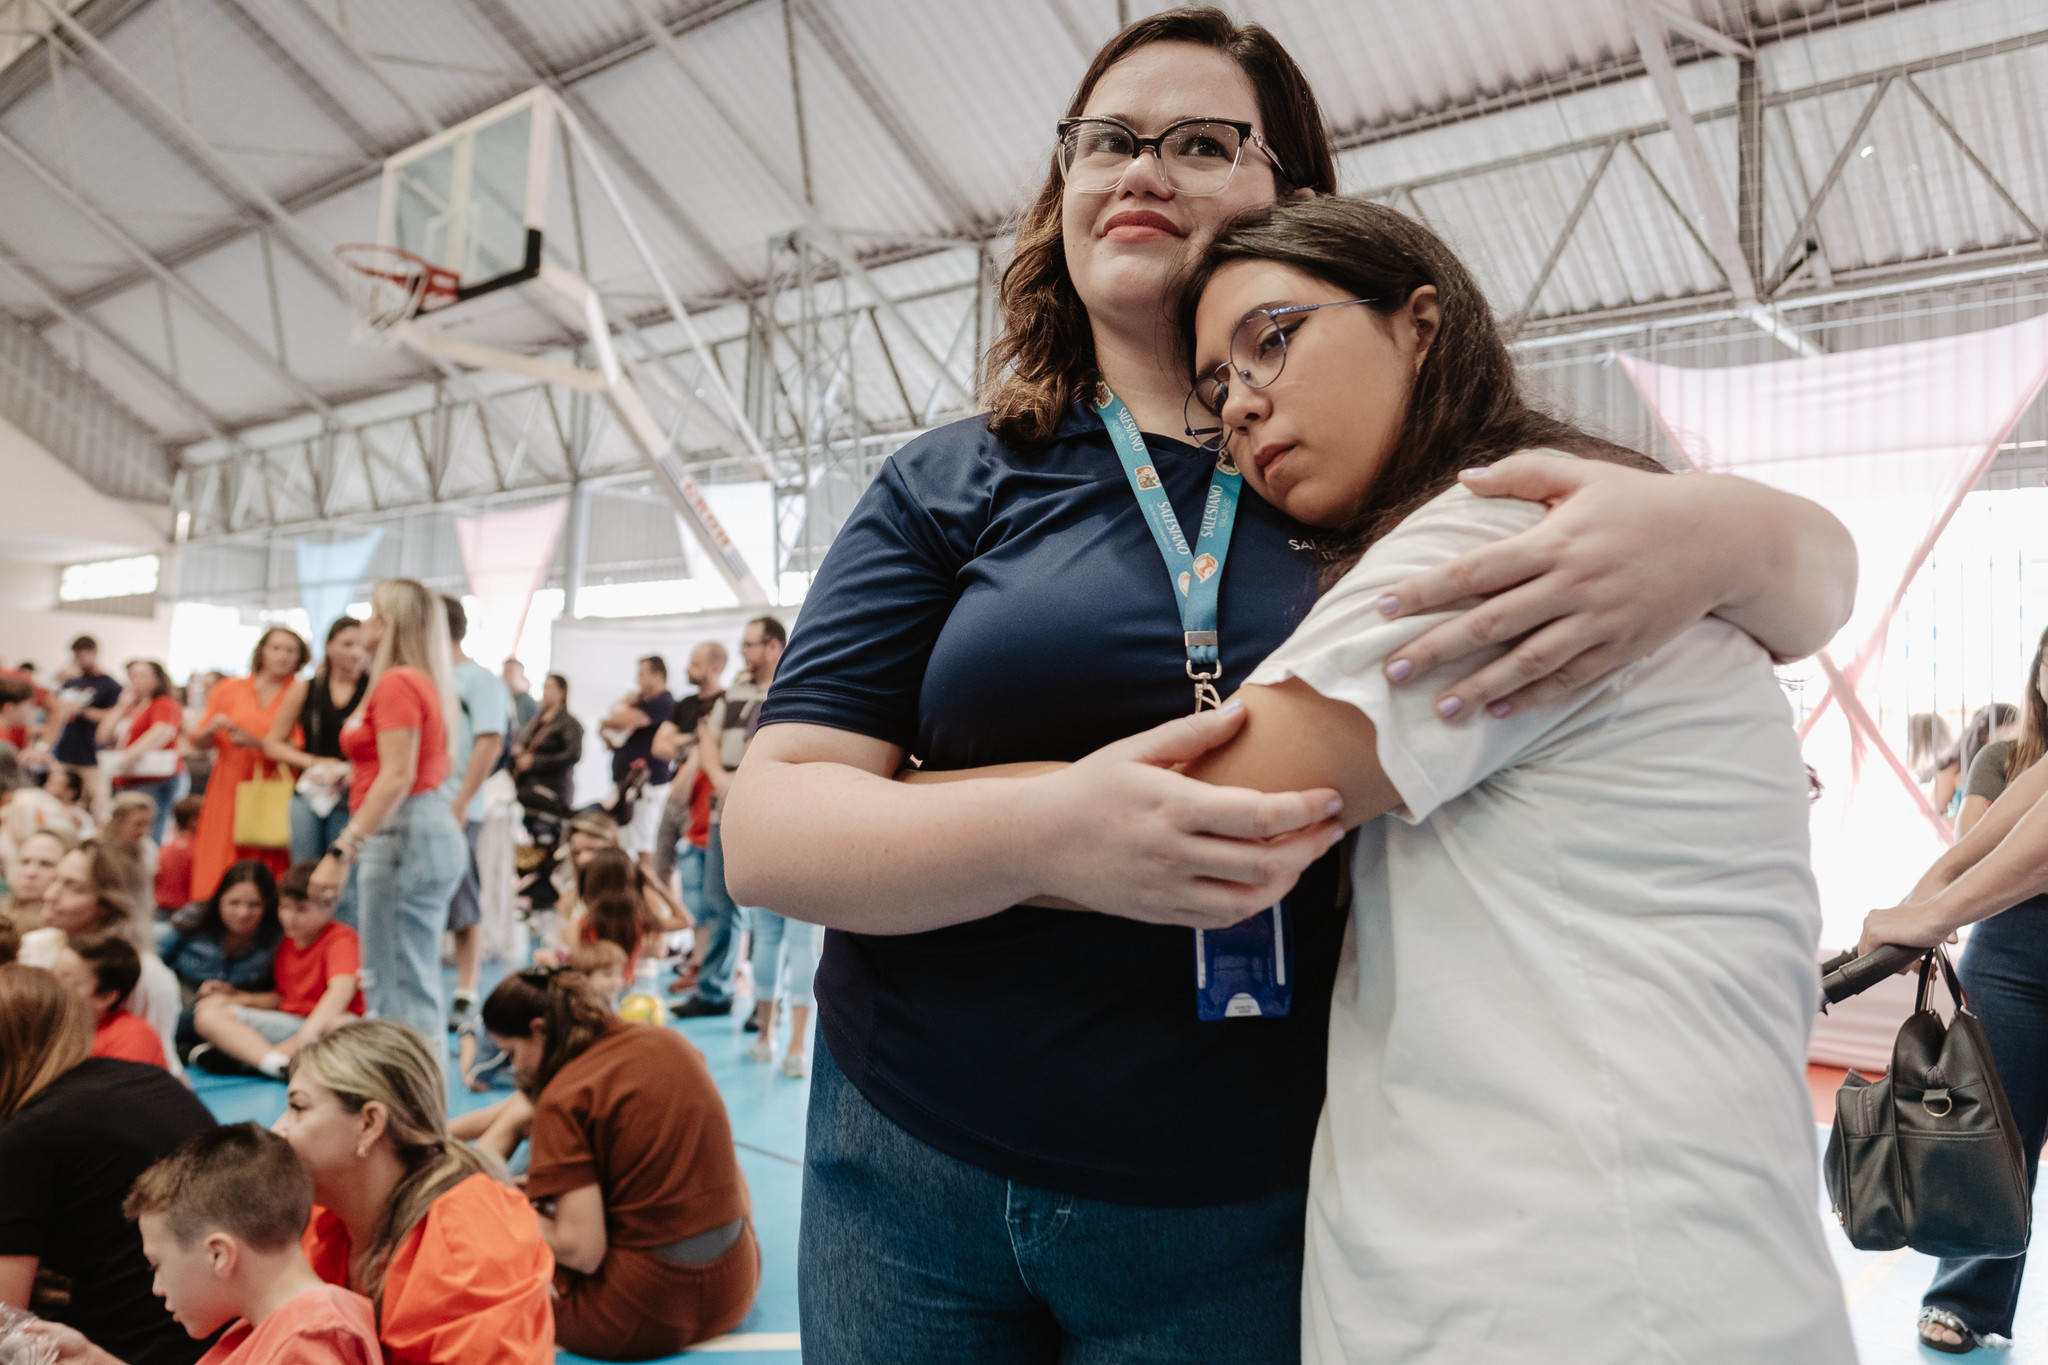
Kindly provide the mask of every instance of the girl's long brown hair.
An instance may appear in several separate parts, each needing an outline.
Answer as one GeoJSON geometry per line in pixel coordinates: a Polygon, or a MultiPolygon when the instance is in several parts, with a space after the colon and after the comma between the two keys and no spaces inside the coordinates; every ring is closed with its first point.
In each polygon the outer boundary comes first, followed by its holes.
{"type": "Polygon", "coordinates": [[[1426,284],[1437,288],[1440,326],[1413,381],[1403,425],[1364,506],[1335,529],[1326,584],[1343,575],[1372,543],[1424,503],[1453,486],[1461,469],[1493,463],[1521,450],[1541,447],[1663,473],[1656,461],[1538,410],[1524,399],[1514,362],[1483,292],[1450,248],[1431,229],[1391,208],[1349,197],[1322,196],[1309,200],[1285,201],[1240,215],[1216,237],[1183,284],[1178,307],[1182,345],[1194,355],[1194,319],[1201,295],[1217,269],[1234,260],[1270,261],[1291,266],[1353,297],[1382,300],[1369,306],[1382,317],[1398,311],[1426,284]]]}
{"type": "Polygon", "coordinates": [[[563,968],[533,968],[506,976],[485,1000],[480,1013],[486,1031],[507,1038],[529,1038],[534,1020],[545,1020],[548,1032],[539,1067],[522,1085],[528,1095],[537,1098],[563,1066],[581,1054],[612,1027],[617,1020],[583,972],[563,968]]]}
{"type": "Polygon", "coordinates": [[[2044,700],[2039,684],[2044,658],[2048,658],[2048,631],[2044,631],[2032,660],[2025,685],[2021,710],[2021,732],[2006,756],[2004,775],[2009,784],[2048,752],[2048,700],[2044,700]]]}
{"type": "MultiPolygon", "coordinates": [[[[1087,311],[1068,273],[1062,230],[1063,181],[1055,152],[1040,192],[1015,224],[1012,256],[996,295],[1002,326],[985,359],[981,388],[991,433],[1020,450],[1044,444],[1058,431],[1076,397],[1099,378],[1087,311]]],[[[1323,116],[1306,76],[1273,35],[1260,25],[1238,25],[1219,8],[1192,7],[1161,12],[1126,26],[1096,54],[1067,107],[1066,117],[1080,117],[1097,83],[1112,66],[1138,48],[1157,42],[1184,42],[1217,50],[1236,60],[1257,93],[1263,137],[1273,150],[1281,195],[1304,187],[1325,195],[1336,190],[1335,164],[1323,116]]]]}
{"type": "Polygon", "coordinates": [[[4,1122],[48,1086],[87,1058],[92,1045],[93,1027],[90,1009],[46,970],[17,963],[0,964],[0,1124],[4,1122]]]}

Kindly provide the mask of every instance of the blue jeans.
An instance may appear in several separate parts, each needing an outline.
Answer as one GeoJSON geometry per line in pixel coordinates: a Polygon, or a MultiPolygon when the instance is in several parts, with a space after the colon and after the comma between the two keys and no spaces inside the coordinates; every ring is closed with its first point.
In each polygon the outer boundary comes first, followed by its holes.
{"type": "MultiPolygon", "coordinates": [[[[2033,1186],[2044,1136],[2048,1131],[2048,897],[2035,897],[1975,926],[1957,968],[1970,1005],[1982,1023],[2025,1150],[2028,1188],[2033,1186]]],[[[1976,1333],[2011,1336],[2026,1259],[2025,1255],[2000,1259],[1942,1259],[1922,1303],[1956,1314],[1976,1333]]]]}
{"type": "Polygon", "coordinates": [[[707,852],[684,839],[679,842],[674,852],[674,869],[679,887],[680,899],[693,918],[701,919],[704,908],[703,883],[707,852]]]}
{"type": "Polygon", "coordinates": [[[414,1027],[437,1057],[445,1053],[445,1006],[439,948],[450,900],[465,871],[468,847],[462,827],[455,822],[447,798],[435,790],[412,795],[398,806],[365,845],[358,865],[364,992],[370,1013],[414,1027]]]}
{"type": "MultiPolygon", "coordinates": [[[[347,823],[350,813],[345,800],[337,801],[326,817],[317,816],[302,796],[294,793],[290,805],[291,854],[294,863],[319,860],[347,823]]],[[[351,865],[335,913],[336,920],[352,928],[358,927],[357,867],[351,865]]]]}
{"type": "Polygon", "coordinates": [[[149,796],[156,806],[149,838],[161,848],[174,819],[173,807],[189,788],[189,775],[181,771],[170,777],[147,783],[126,785],[118,790],[120,794],[134,793],[149,796]]]}
{"type": "Polygon", "coordinates": [[[784,999],[789,1006],[814,1006],[813,985],[817,962],[815,925],[790,919],[765,908],[748,908],[747,913],[752,936],[750,953],[757,1001],[784,999]],[[787,947],[788,983],[786,991],[781,984],[784,948],[787,947]]]}
{"type": "Polygon", "coordinates": [[[719,824],[712,823],[702,865],[703,873],[698,893],[702,905],[697,911],[697,933],[703,937],[707,946],[699,969],[694,996],[712,1006],[731,1002],[733,979],[738,960],[739,939],[744,926],[740,912],[726,888],[719,824]]]}
{"type": "Polygon", "coordinates": [[[819,1046],[813,1061],[800,1238],[799,1283],[802,1337],[807,1365],[973,1361],[980,1365],[1136,1365],[1142,1361],[1277,1365],[1299,1361],[1306,1186],[1250,1202],[1201,1208],[1150,1208],[1110,1204],[1018,1185],[948,1156],[905,1134],[871,1106],[842,1074],[829,1046],[819,1046]]]}

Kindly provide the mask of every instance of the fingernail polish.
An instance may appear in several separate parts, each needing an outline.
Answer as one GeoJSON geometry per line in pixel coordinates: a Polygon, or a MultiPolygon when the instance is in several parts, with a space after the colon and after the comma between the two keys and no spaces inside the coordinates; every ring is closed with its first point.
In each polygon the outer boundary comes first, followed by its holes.
{"type": "Polygon", "coordinates": [[[1511,712],[1511,703],[1506,700],[1500,700],[1493,703],[1487,708],[1490,714],[1497,718],[1504,718],[1511,712]]]}
{"type": "Polygon", "coordinates": [[[1341,798],[1333,798],[1326,804],[1326,814],[1333,816],[1341,812],[1343,804],[1341,798]]]}
{"type": "Polygon", "coordinates": [[[1377,607],[1383,616],[1390,617],[1396,616],[1400,609],[1400,602],[1397,595],[1389,594],[1378,599],[1377,607]]]}
{"type": "Polygon", "coordinates": [[[1386,666],[1386,674],[1391,681],[1398,683],[1406,680],[1413,671],[1412,663],[1405,659],[1395,659],[1386,666]]]}
{"type": "Polygon", "coordinates": [[[1449,718],[1456,716],[1461,709],[1462,703],[1460,699],[1454,696],[1441,698],[1437,703],[1435,708],[1440,717],[1449,718]]]}

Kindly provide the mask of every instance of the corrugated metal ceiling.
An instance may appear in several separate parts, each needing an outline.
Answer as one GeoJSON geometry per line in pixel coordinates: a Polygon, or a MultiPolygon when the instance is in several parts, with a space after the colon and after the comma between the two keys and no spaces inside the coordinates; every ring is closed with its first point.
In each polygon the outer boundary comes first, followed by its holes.
{"type": "MultiPolygon", "coordinates": [[[[771,242],[803,221],[787,186],[802,183],[791,32],[814,201],[822,218],[881,246],[918,238],[989,239],[1043,174],[1049,131],[1093,47],[1115,28],[1116,0],[92,0],[81,21],[186,130],[167,129],[122,72],[66,37],[54,79],[19,63],[0,85],[0,187],[0,308],[27,322],[174,444],[308,410],[304,389],[340,403],[430,376],[407,357],[352,345],[334,288],[188,140],[195,133],[324,244],[373,236],[380,157],[549,77],[558,77],[613,162],[632,209],[683,296],[709,300],[760,284],[771,242]],[[762,167],[641,28],[638,6],[650,6],[776,163],[762,167]],[[209,319],[152,270],[169,270],[227,321],[209,319]],[[155,259],[154,266],[92,224],[94,210],[155,259]]],[[[1499,311],[1541,326],[1605,310],[1725,294],[1723,272],[1673,205],[1691,202],[1672,134],[1642,72],[1626,0],[1243,0],[1231,12],[1269,25],[1303,62],[1343,140],[1342,184],[1423,214],[1466,253],[1499,311]],[[1601,174],[1569,239],[1558,238],[1597,168],[1601,174]]],[[[1929,58],[1935,64],[1889,86],[1813,226],[1823,259],[1788,287],[1905,263],[2042,245],[1956,140],[1958,136],[2036,224],[2048,221],[2048,19],[2038,0],[1672,0],[1682,15],[1757,48],[1766,105],[1762,251],[1768,283],[1812,196],[1877,89],[1869,74],[1929,58]]],[[[1736,203],[1736,63],[1678,35],[1679,77],[1722,194],[1736,203]]],[[[634,312],[655,309],[653,288],[586,184],[581,252],[594,281],[634,312]]],[[[925,302],[904,310],[935,350],[952,341],[961,305],[925,302]]],[[[548,344],[560,328],[513,307],[494,315],[528,344],[548,344]]],[[[863,401],[903,409],[884,366],[865,366],[863,401]]],[[[932,258],[931,281],[972,284],[972,255],[932,258]]],[[[919,404],[935,375],[919,356],[893,355],[919,404]]],[[[933,287],[908,263],[885,273],[906,294],[933,287]]]]}

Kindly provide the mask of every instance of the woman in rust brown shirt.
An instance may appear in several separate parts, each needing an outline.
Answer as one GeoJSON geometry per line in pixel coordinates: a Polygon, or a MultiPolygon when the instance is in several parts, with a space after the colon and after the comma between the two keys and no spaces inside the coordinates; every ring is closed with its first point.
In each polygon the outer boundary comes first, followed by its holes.
{"type": "Polygon", "coordinates": [[[760,1277],[760,1253],[749,1222],[750,1198],[738,1164],[727,1115],[701,1054],[679,1034],[657,1026],[624,1023],[611,1013],[580,972],[541,967],[509,976],[492,992],[481,1012],[485,1028],[511,1057],[522,1089],[534,1102],[527,1193],[541,1213],[542,1231],[557,1259],[556,1339],[565,1350],[604,1360],[634,1360],[675,1353],[736,1326],[753,1304],[760,1277]]]}

